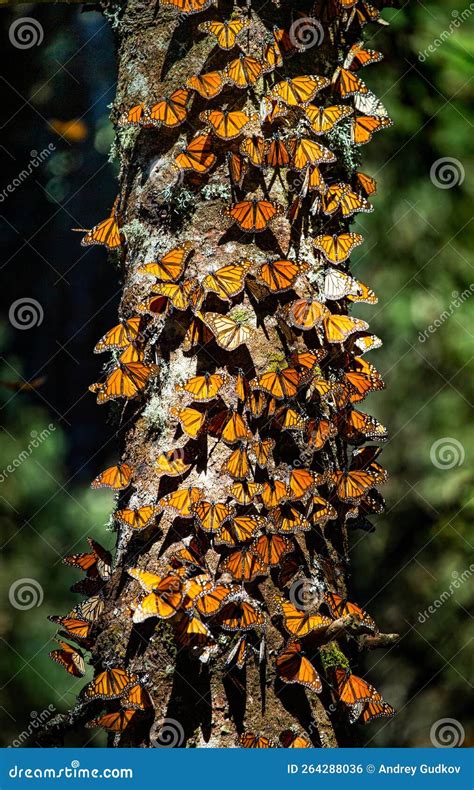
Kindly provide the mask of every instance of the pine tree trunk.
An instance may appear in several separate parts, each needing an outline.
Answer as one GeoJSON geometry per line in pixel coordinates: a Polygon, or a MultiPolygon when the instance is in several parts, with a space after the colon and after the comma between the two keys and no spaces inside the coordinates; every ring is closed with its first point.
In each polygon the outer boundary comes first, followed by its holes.
{"type": "MultiPolygon", "coordinates": [[[[347,234],[354,217],[324,211],[324,185],[308,185],[308,169],[249,167],[242,188],[230,181],[226,152],[237,152],[245,134],[228,141],[213,135],[211,151],[218,159],[205,175],[177,167],[174,160],[197,133],[209,127],[200,115],[209,108],[244,109],[249,116],[261,112],[262,100],[279,80],[302,75],[322,75],[330,80],[352,44],[360,39],[360,25],[351,10],[334,17],[331,3],[303,4],[296,14],[292,2],[223,3],[195,15],[178,14],[175,8],[141,0],[128,0],[120,12],[104,7],[115,27],[118,50],[118,88],[112,116],[117,128],[116,152],[121,162],[117,221],[126,243],[118,253],[123,275],[120,321],[136,315],[156,281],[137,270],[185,243],[193,248],[184,277],[200,281],[219,267],[250,260],[243,290],[227,302],[208,292],[204,306],[193,304],[186,310],[173,309],[160,298],[143,319],[144,360],[159,369],[143,393],[116,408],[123,459],[133,470],[133,487],[121,492],[117,508],[136,508],[161,502],[157,519],[143,530],[131,530],[117,522],[117,549],[112,576],[104,587],[105,607],[90,658],[97,672],[117,666],[137,674],[153,701],[153,716],[148,711],[120,736],[110,735],[113,745],[238,746],[241,733],[255,733],[280,746],[282,732],[291,729],[318,747],[355,745],[345,705],[337,703],[334,667],[345,668],[359,648],[391,643],[393,637],[375,632],[369,621],[324,605],[325,591],[347,596],[349,510],[362,522],[361,497],[351,500],[338,498],[337,471],[345,472],[353,449],[377,433],[349,433],[346,420],[352,406],[345,373],[359,352],[352,341],[365,335],[363,324],[342,343],[332,342],[321,320],[312,331],[300,331],[288,305],[298,298],[318,297],[333,314],[348,315],[352,306],[346,294],[333,302],[322,296],[329,262],[312,243],[317,234],[347,234]],[[252,434],[276,441],[267,469],[258,467],[250,450],[251,471],[243,477],[263,484],[270,476],[288,482],[291,470],[311,469],[318,489],[300,498],[289,494],[284,499],[309,519],[311,529],[283,535],[293,549],[274,567],[244,585],[245,593],[265,619],[265,627],[249,630],[250,654],[242,671],[229,658],[237,636],[219,625],[219,616],[202,618],[213,637],[182,637],[183,613],[169,619],[152,617],[133,623],[133,615],[145,594],[128,572],[132,567],[165,576],[174,555],[195,535],[203,547],[209,576],[242,587],[227,571],[222,577],[222,558],[234,551],[200,526],[196,518],[182,518],[163,504],[163,497],[179,488],[199,487],[204,501],[228,502],[233,479],[221,469],[239,445],[225,441],[212,421],[220,407],[206,402],[198,407],[183,387],[192,376],[225,372],[222,401],[243,416],[252,434]],[[186,122],[175,126],[122,123],[130,108],[143,102],[148,107],[182,87],[192,75],[221,70],[240,53],[237,47],[229,52],[217,47],[215,36],[197,30],[208,19],[228,20],[237,9],[251,24],[237,38],[244,54],[259,58],[275,27],[291,32],[282,46],[282,63],[243,90],[227,81],[221,93],[209,101],[190,90],[186,122]],[[303,640],[306,653],[322,679],[322,694],[300,684],[284,682],[274,663],[291,635],[282,616],[281,599],[295,603],[297,611],[316,612],[321,605],[322,624],[303,640]],[[184,338],[193,320],[202,332],[218,332],[208,314],[231,312],[239,327],[251,328],[248,341],[229,352],[213,340],[189,350],[184,338]],[[246,232],[223,211],[250,197],[278,204],[282,209],[262,233],[246,232]],[[308,263],[293,288],[266,291],[258,267],[275,258],[308,263]],[[253,381],[268,371],[281,375],[285,365],[298,371],[297,394],[275,401],[253,381]],[[264,393],[267,412],[254,420],[235,392],[239,371],[243,371],[254,393],[264,393]],[[209,414],[201,433],[193,440],[180,429],[175,413],[189,404],[209,414]],[[172,450],[171,462],[190,466],[182,476],[170,476],[157,469],[157,458],[172,450]],[[282,430],[287,407],[296,408],[305,423],[304,430],[282,430]],[[329,425],[329,439],[311,448],[310,421],[329,425]],[[309,352],[320,357],[311,371],[297,364],[293,355],[309,352]],[[329,500],[328,518],[319,517],[313,495],[329,500]]],[[[350,139],[350,116],[326,136],[317,136],[301,124],[303,103],[274,124],[262,127],[268,145],[277,126],[286,141],[299,131],[334,152],[336,161],[320,165],[325,184],[349,183],[360,196],[355,176],[359,154],[350,139]]],[[[97,701],[76,706],[68,724],[85,723],[109,705],[97,701]]],[[[315,105],[353,104],[328,86],[312,100],[315,105]]],[[[254,511],[271,520],[275,513],[256,498],[254,511]]],[[[187,565],[177,585],[189,586],[193,573],[187,565]]],[[[246,134],[260,128],[260,120],[252,119],[246,134]]],[[[346,262],[332,268],[348,273],[346,262]]]]}

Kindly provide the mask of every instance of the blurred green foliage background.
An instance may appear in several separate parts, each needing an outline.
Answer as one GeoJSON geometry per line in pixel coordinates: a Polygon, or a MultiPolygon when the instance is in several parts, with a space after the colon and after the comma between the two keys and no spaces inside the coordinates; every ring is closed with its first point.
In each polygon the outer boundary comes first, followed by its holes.
{"type": "MultiPolygon", "coordinates": [[[[474,425],[472,419],[472,366],[474,330],[474,273],[469,251],[474,248],[472,161],[472,97],[473,18],[452,0],[434,0],[428,6],[413,2],[383,13],[392,26],[366,29],[369,45],[386,53],[384,63],[365,72],[364,79],[385,104],[396,124],[363,150],[363,170],[378,180],[374,214],[360,216],[354,227],[367,239],[354,258],[356,275],[376,290],[380,303],[356,310],[384,340],[384,347],[370,356],[386,380],[386,390],[371,397],[363,406],[389,427],[391,436],[382,458],[392,477],[385,489],[388,512],[376,520],[376,533],[354,532],[351,551],[353,597],[368,608],[383,630],[402,634],[398,646],[363,657],[360,667],[398,710],[397,718],[361,728],[362,743],[383,746],[431,746],[430,729],[439,719],[455,718],[465,731],[464,745],[473,745],[474,736],[469,717],[470,642],[472,638],[472,546],[474,425]]],[[[25,731],[35,736],[35,720],[52,704],[57,712],[68,709],[84,681],[75,681],[48,658],[55,629],[45,615],[66,612],[80,599],[69,592],[70,584],[81,576],[60,563],[64,553],[85,550],[85,537],[91,534],[109,548],[114,541],[106,529],[113,497],[89,490],[89,480],[117,456],[112,429],[85,389],[101,368],[90,352],[95,342],[114,321],[120,286],[100,250],[83,251],[69,228],[89,226],[106,215],[115,194],[114,167],[106,159],[112,137],[107,105],[113,99],[115,75],[111,34],[100,14],[69,7],[30,7],[45,30],[45,41],[31,51],[12,48],[7,41],[12,12],[1,10],[2,35],[10,51],[3,83],[10,120],[4,133],[2,179],[7,185],[28,160],[32,149],[41,150],[52,140],[57,148],[29,182],[18,188],[0,207],[5,218],[0,237],[7,251],[4,284],[7,306],[28,294],[44,307],[44,321],[32,330],[16,330],[7,319],[0,330],[3,350],[0,379],[9,382],[46,375],[45,384],[32,394],[1,387],[0,517],[2,540],[2,612],[0,619],[3,738],[5,745],[23,743],[25,731]],[[45,593],[38,606],[22,610],[9,605],[10,587],[17,579],[33,579],[45,593]],[[54,135],[49,124],[53,117],[65,120],[81,117],[87,136],[76,142],[54,135]],[[52,423],[49,435],[12,473],[4,471],[30,445],[33,431],[39,434],[52,423]]],[[[92,731],[86,745],[102,745],[102,737],[92,731]]]]}

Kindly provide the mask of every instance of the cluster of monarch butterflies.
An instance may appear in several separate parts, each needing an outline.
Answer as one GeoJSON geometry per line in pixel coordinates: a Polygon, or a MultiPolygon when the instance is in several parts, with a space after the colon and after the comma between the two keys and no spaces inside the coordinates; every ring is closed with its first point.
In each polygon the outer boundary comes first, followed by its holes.
{"type": "MultiPolygon", "coordinates": [[[[359,408],[365,396],[384,387],[382,377],[364,355],[382,344],[364,321],[348,314],[353,304],[378,302],[372,289],[349,274],[349,258],[364,238],[348,228],[354,214],[373,211],[368,198],[376,192],[375,180],[361,172],[351,172],[344,182],[337,152],[337,133],[354,147],[368,142],[376,131],[392,125],[383,106],[357,74],[361,68],[381,60],[381,54],[356,41],[348,46],[333,75],[296,75],[280,79],[286,60],[304,50],[289,30],[274,28],[258,54],[251,46],[252,13],[198,23],[196,28],[230,59],[224,69],[193,75],[168,96],[130,108],[120,123],[171,129],[187,123],[193,98],[210,104],[196,116],[202,127],[174,156],[176,169],[199,180],[226,163],[234,201],[222,212],[244,235],[270,232],[273,221],[284,215],[292,226],[307,211],[320,231],[313,235],[312,263],[294,255],[239,259],[204,271],[193,264],[196,250],[184,240],[137,268],[148,294],[136,304],[136,312],[108,331],[97,343],[94,352],[112,351],[113,361],[103,381],[90,385],[99,402],[139,397],[161,370],[150,358],[150,338],[166,332],[170,322],[182,332],[181,349],[191,358],[208,350],[213,369],[202,370],[176,385],[176,404],[169,410],[181,442],[158,452],[153,472],[167,482],[167,492],[146,505],[117,509],[115,519],[125,536],[152,529],[163,515],[189,523],[188,536],[175,544],[159,567],[126,569],[136,595],[130,613],[134,625],[151,618],[170,621],[178,647],[223,660],[227,671],[243,671],[248,661],[265,661],[265,632],[269,623],[277,624],[287,636],[275,660],[275,676],[281,684],[297,684],[319,695],[326,688],[352,722],[392,716],[394,710],[369,683],[353,674],[344,661],[329,667],[322,678],[314,663],[326,632],[334,621],[349,614],[375,635],[378,627],[364,610],[333,590],[338,585],[320,569],[317,583],[305,549],[308,536],[353,527],[372,529],[367,517],[383,511],[384,503],[376,487],[388,477],[377,460],[381,447],[372,443],[386,440],[386,428],[359,408]],[[258,304],[259,315],[274,316],[286,352],[250,374],[234,364],[232,354],[250,344],[257,331],[249,310],[238,306],[244,296],[258,304]],[[222,484],[216,500],[197,482],[186,482],[199,463],[203,437],[229,451],[220,469],[222,484]],[[261,195],[247,195],[244,182],[256,170],[271,183],[285,172],[296,186],[289,189],[286,209],[271,197],[269,185],[261,195]],[[301,605],[292,592],[307,583],[315,590],[311,606],[301,605]],[[277,588],[270,601],[254,594],[265,578],[277,588]],[[218,556],[217,570],[207,559],[208,549],[218,556]],[[223,91],[227,98],[224,109],[214,101],[223,91]]],[[[90,552],[65,558],[87,574],[73,589],[91,596],[65,617],[53,617],[66,637],[89,649],[104,606],[102,590],[111,575],[111,557],[99,544],[89,538],[90,552]]],[[[102,670],[83,691],[83,698],[110,701],[113,709],[89,723],[118,734],[153,708],[149,693],[137,675],[116,667],[102,670]]],[[[351,37],[369,21],[380,21],[378,11],[365,0],[327,0],[320,12],[330,34],[351,37]]],[[[102,244],[111,250],[126,247],[117,201],[109,217],[87,232],[82,244],[102,244]]],[[[126,462],[106,469],[91,484],[122,492],[134,484],[136,473],[126,462]]],[[[75,677],[85,674],[82,651],[63,641],[50,655],[75,677]]],[[[160,0],[187,16],[211,8],[214,0],[160,0]]],[[[246,748],[266,748],[276,745],[262,733],[243,732],[240,744],[246,748]]],[[[310,747],[307,737],[287,729],[279,737],[283,747],[310,747]]]]}

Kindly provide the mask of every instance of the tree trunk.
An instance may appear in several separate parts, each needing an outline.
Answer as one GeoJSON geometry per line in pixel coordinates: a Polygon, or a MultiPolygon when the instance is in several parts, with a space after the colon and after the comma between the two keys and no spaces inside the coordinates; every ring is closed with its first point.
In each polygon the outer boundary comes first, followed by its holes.
{"type": "MultiPolygon", "coordinates": [[[[116,151],[121,163],[117,221],[124,241],[118,252],[124,283],[119,320],[143,314],[140,337],[130,345],[154,374],[136,398],[118,401],[117,416],[123,461],[133,469],[132,486],[119,494],[119,510],[155,506],[159,514],[145,529],[132,529],[116,519],[117,547],[111,578],[102,586],[106,609],[95,626],[90,659],[97,673],[117,666],[137,675],[152,700],[152,710],[140,711],[125,732],[110,735],[113,745],[236,746],[258,744],[288,745],[297,734],[322,747],[355,745],[350,724],[365,707],[360,700],[344,700],[338,672],[346,671],[358,650],[393,643],[394,635],[380,635],[368,616],[347,606],[348,526],[368,527],[365,514],[380,508],[373,486],[384,478],[371,450],[351,456],[364,442],[384,437],[383,426],[353,414],[360,406],[357,392],[380,388],[377,372],[354,362],[371,342],[364,324],[342,322],[341,337],[334,316],[347,316],[354,301],[364,301],[359,284],[350,278],[348,260],[333,257],[312,243],[316,236],[348,233],[355,212],[333,211],[334,184],[350,184],[358,210],[369,210],[358,176],[358,150],[351,140],[351,115],[321,137],[306,104],[354,106],[353,93],[341,98],[341,77],[329,83],[352,45],[360,39],[362,18],[354,8],[342,12],[336,0],[303,5],[296,14],[290,2],[223,2],[194,14],[178,13],[175,6],[128,0],[121,9],[105,3],[104,10],[115,28],[118,48],[118,91],[112,114],[117,130],[116,151]],[[150,107],[183,86],[191,76],[218,71],[223,89],[209,101],[190,88],[185,122],[175,126],[150,121],[150,107]],[[227,140],[210,131],[210,152],[197,155],[185,170],[181,153],[194,136],[212,128],[206,110],[225,108],[246,113],[251,119],[240,135],[227,140]],[[177,295],[138,269],[185,245],[191,245],[184,277],[192,282],[177,295]],[[237,11],[248,23],[231,51],[217,46],[215,33],[197,29],[205,20],[229,20],[237,11]],[[265,45],[273,44],[262,73],[246,87],[236,87],[226,65],[243,54],[261,61],[265,45]],[[242,263],[241,286],[227,299],[203,279],[220,267],[242,263]],[[196,402],[185,387],[191,376],[222,374],[225,381],[217,397],[196,402]],[[255,198],[272,204],[256,206],[255,211],[278,211],[261,232],[254,232],[232,207],[255,198]],[[312,92],[294,99],[273,86],[300,75],[322,75],[321,93],[312,92]],[[204,585],[218,582],[223,604],[209,617],[194,595],[198,575],[204,585]],[[154,617],[143,617],[143,597],[156,598],[156,581],[143,591],[135,568],[165,578],[154,617]],[[175,513],[166,495],[192,487],[199,490],[193,512],[175,513]],[[260,516],[254,535],[227,536],[235,516],[260,516]],[[228,153],[237,154],[248,137],[243,161],[248,169],[241,185],[229,175],[228,153]],[[187,405],[207,416],[197,436],[186,435],[183,410],[187,405]],[[246,603],[257,627],[232,630],[231,614],[246,603]],[[224,503],[231,508],[215,527],[210,526],[203,503],[224,503]],[[264,286],[269,271],[261,266],[279,259],[288,282],[264,286]],[[231,487],[247,482],[258,484],[252,504],[242,506],[231,487]],[[291,166],[274,167],[267,147],[279,137],[291,166]],[[246,342],[230,342],[215,313],[234,319],[233,333],[246,342]],[[254,441],[273,440],[267,462],[257,463],[254,441]],[[242,635],[248,642],[247,658],[240,669],[232,653],[242,635]],[[248,453],[250,471],[234,472],[235,453],[248,453]],[[143,102],[138,124],[124,121],[130,108],[143,102]],[[275,661],[288,644],[295,651],[286,667],[275,661]],[[262,486],[274,479],[284,484],[280,503],[278,493],[262,486]],[[175,554],[185,549],[197,552],[193,566],[175,554]],[[323,146],[325,151],[306,150],[301,137],[323,146]],[[200,332],[199,343],[190,348],[189,326],[200,332]],[[279,107],[282,115],[272,122],[264,114],[279,107]],[[275,44],[273,29],[285,30],[287,35],[275,44]],[[252,396],[266,403],[259,417],[252,396]],[[238,571],[234,562],[236,550],[244,552],[238,571]],[[277,558],[261,557],[270,544],[277,558]],[[332,295],[328,274],[335,278],[336,296],[332,295]],[[162,292],[149,301],[152,285],[162,292]],[[286,380],[283,398],[276,390],[286,380]],[[307,626],[295,620],[314,617],[307,626]],[[288,602],[295,606],[293,626],[288,602]],[[296,299],[314,299],[306,307],[296,299]],[[243,422],[250,436],[240,436],[243,422]],[[303,470],[311,470],[311,486],[303,470]]],[[[71,714],[52,726],[57,734],[100,713],[129,706],[112,694],[108,699],[81,700],[71,714]]],[[[356,80],[360,62],[346,65],[356,80]]]]}

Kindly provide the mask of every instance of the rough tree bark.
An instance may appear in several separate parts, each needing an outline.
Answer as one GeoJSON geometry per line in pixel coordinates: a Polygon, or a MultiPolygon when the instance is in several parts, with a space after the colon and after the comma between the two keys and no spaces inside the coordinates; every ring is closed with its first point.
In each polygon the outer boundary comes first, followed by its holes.
{"type": "MultiPolygon", "coordinates": [[[[343,494],[353,449],[384,435],[382,427],[370,420],[354,425],[359,373],[370,390],[379,388],[376,372],[354,361],[371,342],[362,324],[343,329],[344,342],[333,342],[328,315],[347,315],[361,294],[349,279],[332,301],[325,280],[328,270],[349,273],[349,260],[332,261],[312,244],[316,235],[348,233],[355,213],[333,212],[328,188],[342,182],[351,186],[363,211],[366,199],[356,175],[360,155],[351,138],[351,115],[322,137],[314,133],[303,102],[278,101],[284,113],[272,123],[265,119],[265,99],[282,79],[318,74],[331,80],[352,46],[360,40],[363,15],[371,11],[364,1],[303,3],[223,1],[196,14],[180,14],[175,7],[142,0],[129,0],[121,5],[104,3],[104,12],[115,28],[118,52],[118,87],[112,117],[117,129],[116,152],[122,163],[116,217],[124,242],[114,255],[124,276],[120,321],[136,315],[156,281],[137,270],[187,242],[193,249],[184,276],[198,281],[222,266],[250,260],[243,289],[228,301],[208,292],[205,302],[180,311],[158,297],[143,318],[140,337],[132,346],[148,365],[157,364],[158,372],[136,398],[115,403],[123,461],[133,469],[132,486],[119,493],[118,509],[158,506],[159,514],[144,530],[131,529],[116,520],[117,548],[110,580],[98,583],[106,607],[92,629],[90,661],[97,672],[119,667],[137,675],[154,706],[135,717],[125,732],[109,736],[112,745],[238,746],[241,734],[251,732],[279,746],[282,732],[291,729],[317,747],[355,745],[350,721],[363,711],[363,703],[344,704],[334,668],[347,668],[358,650],[390,645],[397,637],[377,633],[369,617],[327,605],[329,591],[347,597],[349,535],[354,525],[368,528],[364,515],[380,507],[372,486],[384,477],[370,452],[362,458],[367,478],[353,498],[343,494]],[[251,471],[242,476],[262,484],[273,476],[289,485],[291,470],[311,469],[317,488],[299,497],[288,488],[282,504],[288,516],[293,506],[310,523],[283,536],[293,547],[276,565],[244,584],[227,571],[222,575],[222,558],[235,551],[199,525],[197,518],[179,517],[159,500],[178,488],[199,487],[204,501],[232,503],[238,513],[263,514],[267,524],[255,536],[277,534],[276,513],[257,496],[251,507],[239,507],[228,493],[233,480],[220,469],[239,445],[225,442],[213,417],[225,404],[244,417],[251,433],[276,441],[266,468],[258,466],[250,449],[251,471]],[[222,608],[212,617],[199,616],[191,592],[174,617],[140,619],[133,615],[145,594],[127,571],[134,567],[166,577],[172,563],[181,595],[197,573],[243,589],[266,626],[248,630],[249,654],[243,670],[228,660],[238,635],[222,627],[222,608]],[[264,45],[275,43],[274,29],[287,31],[279,45],[282,60],[242,89],[225,77],[222,91],[209,101],[190,89],[185,123],[172,127],[148,122],[147,109],[182,86],[193,75],[222,70],[241,53],[261,60],[264,45]],[[227,152],[237,153],[245,137],[256,132],[269,145],[277,128],[293,164],[297,137],[311,139],[333,151],[335,161],[321,164],[319,173],[306,167],[249,167],[242,186],[230,183],[227,152]],[[200,115],[208,109],[227,108],[260,115],[236,139],[224,140],[212,133],[210,150],[218,159],[205,174],[177,168],[174,159],[196,134],[210,128],[200,115]],[[274,663],[292,634],[280,599],[295,603],[297,613],[320,613],[325,618],[300,642],[322,679],[322,693],[299,683],[286,683],[274,663]],[[230,313],[241,327],[251,328],[249,340],[229,352],[212,340],[189,349],[183,339],[193,319],[201,332],[217,330],[206,312],[230,313]],[[283,208],[262,233],[245,232],[222,210],[250,198],[270,200],[283,208]],[[266,291],[257,267],[276,258],[310,264],[285,290],[266,291]],[[220,400],[197,405],[182,387],[190,377],[218,371],[227,375],[220,400]],[[229,20],[233,14],[251,22],[231,51],[217,47],[215,35],[197,30],[205,20],[229,20]],[[275,402],[257,380],[266,372],[281,374],[285,367],[298,371],[295,392],[275,402]],[[239,369],[266,402],[265,414],[255,420],[235,392],[239,369]],[[312,331],[299,330],[293,301],[304,296],[325,305],[312,331]],[[188,437],[179,426],[175,412],[190,404],[209,416],[197,438],[188,437]],[[172,555],[185,546],[196,535],[206,556],[182,569],[172,555]],[[157,469],[157,458],[172,450],[171,462],[190,466],[181,476],[170,476],[157,469]],[[192,611],[210,632],[196,637],[182,636],[183,621],[192,611]],[[287,407],[297,411],[304,430],[283,430],[287,407]],[[122,123],[131,107],[146,104],[138,123],[122,123]],[[294,354],[315,353],[312,369],[297,361],[294,354]],[[331,503],[312,502],[315,494],[331,503]]],[[[66,731],[125,705],[116,694],[107,699],[80,700],[71,713],[52,722],[46,739],[61,742],[66,731]]],[[[353,93],[343,98],[336,80],[311,97],[313,104],[354,106],[353,93]]]]}

